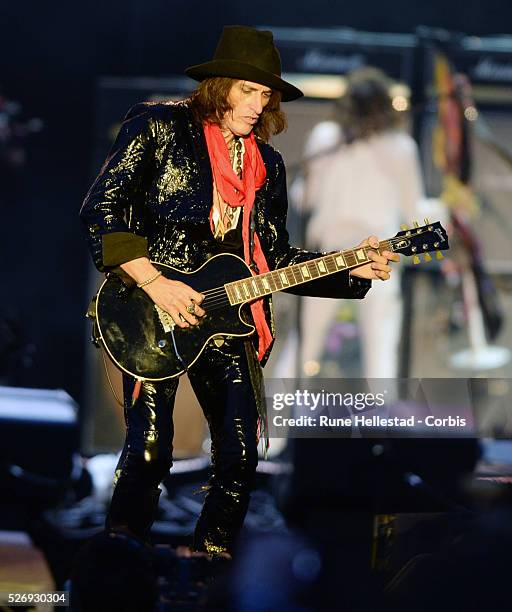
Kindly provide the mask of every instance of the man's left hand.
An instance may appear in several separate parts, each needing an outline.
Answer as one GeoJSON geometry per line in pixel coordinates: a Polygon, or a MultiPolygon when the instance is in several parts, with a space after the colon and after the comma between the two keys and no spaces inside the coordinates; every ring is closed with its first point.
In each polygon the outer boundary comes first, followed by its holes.
{"type": "MultiPolygon", "coordinates": [[[[368,263],[351,270],[351,275],[372,280],[376,279],[383,280],[389,280],[391,272],[391,267],[387,262],[399,262],[400,256],[396,253],[386,250],[380,254],[376,251],[370,250],[367,255],[372,261],[368,263]]],[[[375,236],[370,236],[369,238],[361,242],[356,248],[368,246],[378,249],[379,245],[379,239],[375,236]]]]}

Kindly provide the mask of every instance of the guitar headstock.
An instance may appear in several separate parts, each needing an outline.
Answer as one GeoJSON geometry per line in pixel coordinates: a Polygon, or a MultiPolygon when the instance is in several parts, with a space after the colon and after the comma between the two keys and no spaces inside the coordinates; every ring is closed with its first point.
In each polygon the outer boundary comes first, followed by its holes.
{"type": "Polygon", "coordinates": [[[405,255],[412,255],[414,264],[420,264],[420,257],[423,253],[425,262],[433,260],[429,252],[436,252],[436,259],[444,259],[441,251],[448,250],[449,246],[447,233],[439,221],[431,223],[428,219],[424,219],[425,225],[419,226],[417,222],[413,222],[413,227],[409,228],[403,224],[400,231],[390,241],[393,251],[401,253],[405,255]]]}

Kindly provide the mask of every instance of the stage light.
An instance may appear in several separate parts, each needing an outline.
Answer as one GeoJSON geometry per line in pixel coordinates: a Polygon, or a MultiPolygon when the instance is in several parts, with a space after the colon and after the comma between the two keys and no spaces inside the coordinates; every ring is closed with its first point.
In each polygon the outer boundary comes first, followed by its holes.
{"type": "Polygon", "coordinates": [[[464,111],[464,115],[467,120],[470,121],[476,121],[478,118],[478,113],[477,109],[473,106],[468,106],[464,111]]]}
{"type": "Polygon", "coordinates": [[[392,105],[395,110],[399,112],[403,112],[408,110],[409,106],[409,105],[408,101],[406,97],[401,95],[397,95],[392,98],[392,105]]]}
{"type": "Polygon", "coordinates": [[[318,374],[320,370],[320,363],[315,360],[305,361],[303,368],[304,368],[304,373],[308,376],[314,376],[318,374]]]}

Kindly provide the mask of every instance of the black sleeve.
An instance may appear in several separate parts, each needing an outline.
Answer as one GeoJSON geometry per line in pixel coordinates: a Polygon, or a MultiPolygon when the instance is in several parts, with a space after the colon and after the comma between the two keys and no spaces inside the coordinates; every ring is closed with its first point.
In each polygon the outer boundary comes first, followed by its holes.
{"type": "Polygon", "coordinates": [[[86,228],[90,250],[96,267],[101,271],[142,256],[148,256],[147,240],[144,236],[135,234],[130,228],[127,222],[131,207],[140,201],[141,195],[140,187],[154,159],[157,123],[152,117],[148,106],[141,103],[131,108],[124,119],[115,141],[96,179],[86,195],[80,213],[80,217],[86,228]]]}

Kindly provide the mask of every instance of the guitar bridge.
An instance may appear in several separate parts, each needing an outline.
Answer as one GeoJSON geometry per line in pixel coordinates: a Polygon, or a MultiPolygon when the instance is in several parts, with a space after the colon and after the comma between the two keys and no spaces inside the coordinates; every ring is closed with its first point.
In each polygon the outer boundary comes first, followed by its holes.
{"type": "Polygon", "coordinates": [[[165,311],[155,304],[154,306],[157,312],[160,321],[165,332],[167,333],[173,330],[176,324],[170,314],[165,311]]]}

